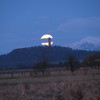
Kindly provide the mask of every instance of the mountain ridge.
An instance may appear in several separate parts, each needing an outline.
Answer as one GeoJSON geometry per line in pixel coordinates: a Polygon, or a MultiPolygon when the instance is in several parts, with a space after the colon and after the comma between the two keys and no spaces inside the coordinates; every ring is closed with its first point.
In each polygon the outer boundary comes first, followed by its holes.
{"type": "Polygon", "coordinates": [[[1,55],[0,58],[0,68],[10,68],[8,67],[15,68],[17,65],[17,67],[20,66],[28,66],[33,65],[39,61],[40,61],[46,58],[47,59],[49,60],[47,61],[53,62],[65,60],[68,58],[69,54],[73,54],[77,59],[81,60],[85,57],[92,53],[92,51],[78,50],[74,50],[70,48],[66,47],[54,46],[48,47],[37,46],[33,47],[25,48],[16,49],[9,53],[5,55],[1,55]]]}

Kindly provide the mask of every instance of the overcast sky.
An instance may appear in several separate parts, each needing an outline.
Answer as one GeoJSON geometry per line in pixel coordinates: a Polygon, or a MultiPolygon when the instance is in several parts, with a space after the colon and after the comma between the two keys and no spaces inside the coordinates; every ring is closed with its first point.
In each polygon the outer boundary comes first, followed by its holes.
{"type": "Polygon", "coordinates": [[[53,39],[54,45],[67,46],[65,45],[70,44],[78,41],[89,36],[98,37],[100,37],[100,0],[0,0],[0,54],[8,53],[9,52],[14,49],[19,48],[35,46],[37,46],[41,45],[41,41],[40,39],[42,35],[47,33],[52,35],[54,37],[53,39]]]}

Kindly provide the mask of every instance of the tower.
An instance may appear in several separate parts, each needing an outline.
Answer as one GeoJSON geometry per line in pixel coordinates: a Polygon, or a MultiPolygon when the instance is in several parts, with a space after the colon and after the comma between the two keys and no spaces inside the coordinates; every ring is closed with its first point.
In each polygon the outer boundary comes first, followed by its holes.
{"type": "Polygon", "coordinates": [[[40,38],[44,40],[47,39],[49,41],[47,42],[42,42],[41,44],[46,46],[50,46],[54,43],[50,40],[53,38],[51,35],[47,34],[44,35],[40,38]]]}
{"type": "Polygon", "coordinates": [[[51,46],[51,38],[49,36],[48,41],[48,46],[51,46]]]}

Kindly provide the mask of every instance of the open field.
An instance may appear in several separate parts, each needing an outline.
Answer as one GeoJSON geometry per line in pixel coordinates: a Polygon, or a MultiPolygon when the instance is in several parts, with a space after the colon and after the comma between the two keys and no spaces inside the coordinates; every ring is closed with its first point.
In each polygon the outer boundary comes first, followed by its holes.
{"type": "MultiPolygon", "coordinates": [[[[0,71],[0,79],[9,79],[20,78],[33,77],[33,78],[41,76],[48,76],[46,77],[51,76],[49,77],[54,76],[63,76],[61,75],[65,76],[69,76],[72,75],[71,71],[67,70],[65,69],[67,68],[57,68],[53,69],[55,68],[51,69],[53,68],[50,69],[46,71],[45,70],[45,75],[42,75],[42,72],[38,71],[40,72],[36,71],[38,72],[33,71],[33,69],[29,69],[15,70],[10,70],[0,71]]],[[[86,68],[83,69],[82,67],[81,69],[79,69],[75,71],[74,70],[74,75],[100,75],[100,69],[96,69],[86,68]]]]}
{"type": "Polygon", "coordinates": [[[55,71],[49,74],[50,75],[46,74],[45,75],[39,74],[40,75],[30,77],[29,75],[21,77],[15,77],[11,78],[11,77],[2,79],[1,77],[0,82],[0,100],[100,100],[100,74],[98,70],[94,70],[90,71],[79,71],[79,72],[77,71],[73,74],[69,73],[71,72],[59,71],[55,71]]]}
{"type": "Polygon", "coordinates": [[[52,76],[46,77],[48,76],[34,78],[30,77],[21,78],[13,79],[2,79],[0,80],[0,84],[11,84],[26,83],[48,83],[51,82],[49,83],[54,82],[60,82],[64,81],[62,82],[73,81],[87,81],[96,80],[100,80],[100,75],[69,75],[67,76],[63,75],[61,76],[52,76]]]}

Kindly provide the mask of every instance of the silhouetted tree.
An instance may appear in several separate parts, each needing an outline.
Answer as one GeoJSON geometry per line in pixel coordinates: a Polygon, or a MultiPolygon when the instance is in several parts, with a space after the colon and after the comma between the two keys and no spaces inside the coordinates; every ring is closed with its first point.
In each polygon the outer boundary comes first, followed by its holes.
{"type": "Polygon", "coordinates": [[[94,67],[94,68],[98,66],[99,69],[100,61],[100,51],[97,52],[95,52],[84,58],[83,61],[84,66],[93,67],[94,67]]]}
{"type": "Polygon", "coordinates": [[[68,61],[69,65],[69,69],[70,69],[72,73],[72,75],[74,71],[79,68],[80,64],[78,60],[76,59],[74,55],[69,55],[68,61]]]}
{"type": "Polygon", "coordinates": [[[48,61],[47,60],[43,60],[43,61],[36,63],[34,69],[37,71],[41,71],[44,76],[44,74],[48,66],[48,61]]]}
{"type": "Polygon", "coordinates": [[[48,61],[47,60],[43,60],[41,63],[41,70],[44,76],[45,69],[46,70],[48,65],[48,61]]]}

